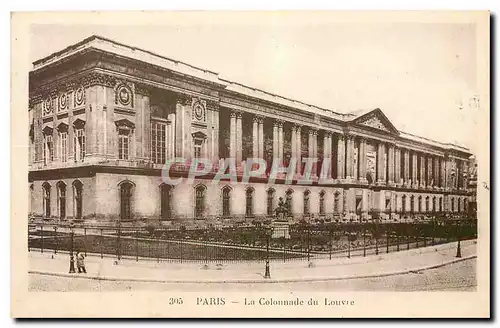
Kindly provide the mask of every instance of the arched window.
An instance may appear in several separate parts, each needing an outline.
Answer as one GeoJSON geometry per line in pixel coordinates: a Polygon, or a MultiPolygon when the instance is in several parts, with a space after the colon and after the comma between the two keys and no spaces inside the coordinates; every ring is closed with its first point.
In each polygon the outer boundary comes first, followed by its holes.
{"type": "Polygon", "coordinates": [[[77,180],[73,182],[73,188],[74,208],[74,218],[77,219],[82,219],[83,199],[83,195],[82,197],[83,191],[83,184],[78,180],[77,180]]]}
{"type": "Polygon", "coordinates": [[[231,189],[229,186],[225,186],[222,190],[222,215],[225,216],[230,216],[231,214],[231,206],[230,202],[231,196],[231,189]]]}
{"type": "Polygon", "coordinates": [[[275,191],[273,188],[269,188],[267,191],[267,215],[271,216],[272,214],[273,216],[274,205],[274,201],[275,191]]]}
{"type": "Polygon", "coordinates": [[[451,198],[451,212],[453,212],[455,211],[454,207],[455,209],[455,205],[454,198],[451,198]]]}
{"type": "Polygon", "coordinates": [[[467,198],[464,198],[463,203],[463,207],[465,212],[468,212],[468,202],[467,198]]]}
{"type": "Polygon", "coordinates": [[[252,216],[253,214],[253,201],[254,189],[252,188],[247,188],[246,191],[246,216],[252,216]]]}
{"type": "Polygon", "coordinates": [[[340,194],[337,190],[334,195],[334,211],[335,213],[339,213],[340,211],[340,194]]]}
{"type": "Polygon", "coordinates": [[[172,218],[172,207],[173,203],[172,200],[172,196],[173,186],[167,184],[163,184],[160,186],[161,202],[161,218],[164,219],[168,219],[172,218]]]}
{"type": "Polygon", "coordinates": [[[414,196],[412,196],[414,195],[410,196],[410,212],[412,212],[412,214],[415,210],[414,201],[414,196]]]}
{"type": "Polygon", "coordinates": [[[325,191],[322,190],[319,194],[319,213],[320,215],[324,215],[325,213],[325,191]]]}
{"type": "Polygon", "coordinates": [[[458,198],[457,201],[457,211],[460,212],[462,211],[461,202],[461,198],[458,198]]]}
{"type": "Polygon", "coordinates": [[[432,211],[435,212],[436,212],[437,208],[436,207],[436,197],[434,196],[432,200],[432,211]]]}
{"type": "Polygon", "coordinates": [[[120,186],[120,214],[121,220],[125,221],[133,219],[132,218],[132,194],[133,184],[127,181],[123,182],[120,186]]]}
{"type": "Polygon", "coordinates": [[[429,201],[429,196],[427,196],[425,200],[425,211],[428,212],[429,210],[429,205],[430,203],[429,204],[430,199],[429,201]]]}
{"type": "Polygon", "coordinates": [[[310,211],[310,192],[311,191],[308,190],[304,191],[303,200],[303,213],[307,215],[310,211]]]}
{"type": "Polygon", "coordinates": [[[48,218],[50,217],[51,213],[51,206],[50,201],[51,187],[49,183],[45,182],[42,187],[43,187],[43,196],[44,212],[44,216],[48,218]]]}
{"type": "Polygon", "coordinates": [[[206,187],[203,185],[198,185],[195,190],[195,217],[201,217],[204,215],[205,207],[205,201],[206,187]]]}
{"type": "Polygon", "coordinates": [[[420,195],[418,198],[418,205],[417,203],[418,207],[418,212],[422,212],[422,198],[420,195]]]}
{"type": "Polygon", "coordinates": [[[64,182],[60,181],[57,183],[58,203],[59,218],[62,219],[66,217],[66,185],[64,182]]]}
{"type": "Polygon", "coordinates": [[[286,204],[288,212],[288,214],[291,214],[292,212],[292,200],[293,191],[292,189],[288,189],[286,192],[285,197],[286,195],[286,204]]]}
{"type": "Polygon", "coordinates": [[[439,212],[442,212],[443,210],[443,200],[440,196],[439,201],[439,212]]]}
{"type": "Polygon", "coordinates": [[[402,198],[402,212],[405,213],[406,213],[406,195],[403,195],[402,198]]]}

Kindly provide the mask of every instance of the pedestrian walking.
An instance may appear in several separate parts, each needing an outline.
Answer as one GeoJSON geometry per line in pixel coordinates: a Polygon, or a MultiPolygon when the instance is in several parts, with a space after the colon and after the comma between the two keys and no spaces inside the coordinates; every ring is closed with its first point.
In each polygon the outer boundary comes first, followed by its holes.
{"type": "Polygon", "coordinates": [[[84,261],[85,257],[84,256],[81,252],[77,252],[76,256],[77,262],[78,273],[87,273],[86,270],[84,261]]]}

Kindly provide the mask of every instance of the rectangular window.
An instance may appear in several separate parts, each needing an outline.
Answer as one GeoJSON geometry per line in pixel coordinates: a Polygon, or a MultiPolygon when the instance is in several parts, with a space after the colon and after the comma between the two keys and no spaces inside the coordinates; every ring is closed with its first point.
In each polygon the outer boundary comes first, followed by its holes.
{"type": "Polygon", "coordinates": [[[74,149],[73,149],[75,156],[75,161],[83,161],[85,157],[86,149],[85,150],[86,147],[85,142],[86,144],[84,129],[76,129],[75,131],[74,144],[74,149]]]}
{"type": "Polygon", "coordinates": [[[54,151],[53,147],[53,143],[52,136],[51,135],[47,135],[45,136],[44,151],[44,163],[47,164],[53,161],[54,151]]]}
{"type": "Polygon", "coordinates": [[[197,158],[201,158],[202,148],[203,140],[199,139],[195,139],[194,142],[194,157],[197,158]]]}
{"type": "Polygon", "coordinates": [[[68,157],[67,148],[67,132],[61,132],[59,136],[60,144],[60,150],[61,162],[67,162],[68,157]]]}
{"type": "Polygon", "coordinates": [[[121,130],[120,129],[119,134],[118,143],[119,141],[118,147],[119,155],[119,159],[126,160],[130,159],[129,158],[129,136],[128,131],[121,130]]]}
{"type": "Polygon", "coordinates": [[[166,161],[166,124],[164,123],[153,122],[151,125],[151,158],[154,163],[164,164],[166,161]]]}

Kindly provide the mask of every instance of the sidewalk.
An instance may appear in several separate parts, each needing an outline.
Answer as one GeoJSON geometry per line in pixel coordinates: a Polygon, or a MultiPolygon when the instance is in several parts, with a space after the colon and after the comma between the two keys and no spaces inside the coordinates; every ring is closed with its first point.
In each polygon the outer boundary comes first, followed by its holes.
{"type": "Polygon", "coordinates": [[[271,279],[264,279],[265,263],[261,261],[224,263],[220,264],[211,262],[205,267],[204,263],[196,262],[179,263],[175,262],[158,262],[151,260],[121,259],[118,264],[115,258],[101,258],[96,255],[88,254],[86,261],[87,274],[69,274],[69,254],[63,254],[29,252],[29,273],[58,276],[100,280],[173,283],[267,283],[317,281],[350,279],[376,277],[414,272],[441,266],[476,256],[476,240],[469,240],[461,243],[462,258],[456,258],[457,242],[452,243],[386,254],[372,255],[366,257],[340,258],[314,260],[310,263],[302,260],[285,262],[277,260],[270,262],[271,279]]]}

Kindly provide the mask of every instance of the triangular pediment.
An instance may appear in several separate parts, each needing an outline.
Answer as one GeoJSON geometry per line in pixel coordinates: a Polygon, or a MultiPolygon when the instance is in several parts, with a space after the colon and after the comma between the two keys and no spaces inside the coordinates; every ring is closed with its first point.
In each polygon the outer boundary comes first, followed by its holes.
{"type": "Polygon", "coordinates": [[[364,126],[374,129],[383,131],[387,133],[394,134],[399,134],[399,132],[384,114],[379,108],[376,109],[355,118],[352,122],[353,123],[364,126]]]}

